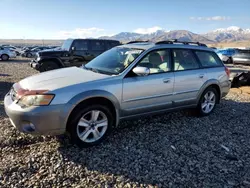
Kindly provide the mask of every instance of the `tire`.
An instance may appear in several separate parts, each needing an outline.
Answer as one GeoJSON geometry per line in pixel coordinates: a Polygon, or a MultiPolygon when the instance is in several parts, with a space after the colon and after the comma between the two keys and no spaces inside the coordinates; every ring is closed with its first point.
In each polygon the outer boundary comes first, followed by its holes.
{"type": "Polygon", "coordinates": [[[41,66],[39,67],[39,71],[42,72],[48,71],[60,68],[56,62],[52,61],[43,61],[42,63],[41,61],[41,66]]]}
{"type": "Polygon", "coordinates": [[[26,56],[27,58],[31,58],[32,56],[32,54],[31,53],[27,53],[26,56]]]}
{"type": "Polygon", "coordinates": [[[226,62],[228,64],[233,64],[232,56],[231,58],[230,56],[226,62]]]}
{"type": "Polygon", "coordinates": [[[7,54],[3,54],[2,53],[1,58],[3,61],[8,61],[9,60],[9,56],[7,54]]]}
{"type": "Polygon", "coordinates": [[[218,93],[216,89],[212,87],[208,87],[202,94],[199,101],[197,108],[198,115],[201,116],[206,116],[210,114],[214,111],[215,108],[218,103],[219,99],[219,97],[218,93]],[[211,96],[213,95],[214,97],[210,99],[205,99],[211,96]]]}
{"type": "Polygon", "coordinates": [[[68,123],[67,128],[67,132],[68,130],[72,143],[73,143],[80,147],[88,147],[96,145],[102,142],[107,136],[111,131],[114,126],[115,120],[110,110],[110,109],[103,105],[93,104],[95,105],[87,106],[83,106],[74,111],[74,117],[70,118],[71,119],[68,123]],[[94,121],[96,118],[99,121],[94,121]],[[102,123],[98,123],[96,122],[100,122],[103,121],[102,123]],[[91,124],[92,119],[93,121],[91,124]],[[100,127],[97,126],[99,125],[100,127]]]}

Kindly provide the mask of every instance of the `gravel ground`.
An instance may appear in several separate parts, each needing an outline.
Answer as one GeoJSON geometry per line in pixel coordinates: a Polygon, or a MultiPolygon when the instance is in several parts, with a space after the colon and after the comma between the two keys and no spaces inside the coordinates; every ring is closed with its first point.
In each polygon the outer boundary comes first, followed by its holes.
{"type": "Polygon", "coordinates": [[[26,63],[8,62],[10,63],[0,63],[0,178],[0,187],[96,187],[224,187],[250,187],[250,129],[249,125],[250,119],[249,113],[250,109],[250,95],[242,94],[241,90],[233,89],[217,108],[213,114],[208,117],[198,118],[185,111],[166,114],[122,123],[120,128],[114,131],[107,141],[96,147],[81,149],[71,145],[66,136],[54,137],[31,136],[17,132],[11,125],[3,110],[3,96],[9,89],[12,83],[35,73],[26,63]]]}

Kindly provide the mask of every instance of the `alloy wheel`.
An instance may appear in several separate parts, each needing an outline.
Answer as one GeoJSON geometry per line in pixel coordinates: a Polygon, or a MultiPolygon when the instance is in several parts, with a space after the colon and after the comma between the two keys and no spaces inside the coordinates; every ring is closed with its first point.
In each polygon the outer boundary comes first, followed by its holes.
{"type": "Polygon", "coordinates": [[[202,101],[201,108],[203,112],[207,114],[211,112],[214,108],[216,103],[216,96],[214,92],[212,91],[208,91],[204,96],[202,101]]]}
{"type": "Polygon", "coordinates": [[[98,110],[91,110],[84,114],[80,119],[77,125],[77,134],[80,139],[84,142],[89,143],[95,142],[101,138],[102,138],[105,133],[106,133],[108,126],[108,119],[107,117],[102,111],[98,110]]]}

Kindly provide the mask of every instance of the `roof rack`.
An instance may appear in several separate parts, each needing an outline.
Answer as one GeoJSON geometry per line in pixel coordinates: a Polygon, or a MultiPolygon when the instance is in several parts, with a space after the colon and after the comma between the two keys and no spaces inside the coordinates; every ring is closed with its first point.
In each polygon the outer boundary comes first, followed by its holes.
{"type": "Polygon", "coordinates": [[[174,39],[172,40],[161,41],[154,43],[157,44],[171,44],[178,43],[186,45],[195,44],[195,45],[207,47],[207,45],[203,43],[197,42],[192,42],[184,41],[180,41],[176,39],[174,39]]]}
{"type": "Polygon", "coordinates": [[[145,40],[147,41],[131,41],[125,44],[139,43],[148,42],[149,42],[149,40],[145,40]]]}

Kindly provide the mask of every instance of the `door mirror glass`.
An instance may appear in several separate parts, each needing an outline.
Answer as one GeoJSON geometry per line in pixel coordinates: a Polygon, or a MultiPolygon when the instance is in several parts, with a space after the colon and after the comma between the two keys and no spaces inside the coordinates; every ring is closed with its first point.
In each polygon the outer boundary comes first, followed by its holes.
{"type": "Polygon", "coordinates": [[[133,70],[133,72],[139,76],[146,76],[150,74],[150,69],[146,67],[135,67],[133,70]]]}

